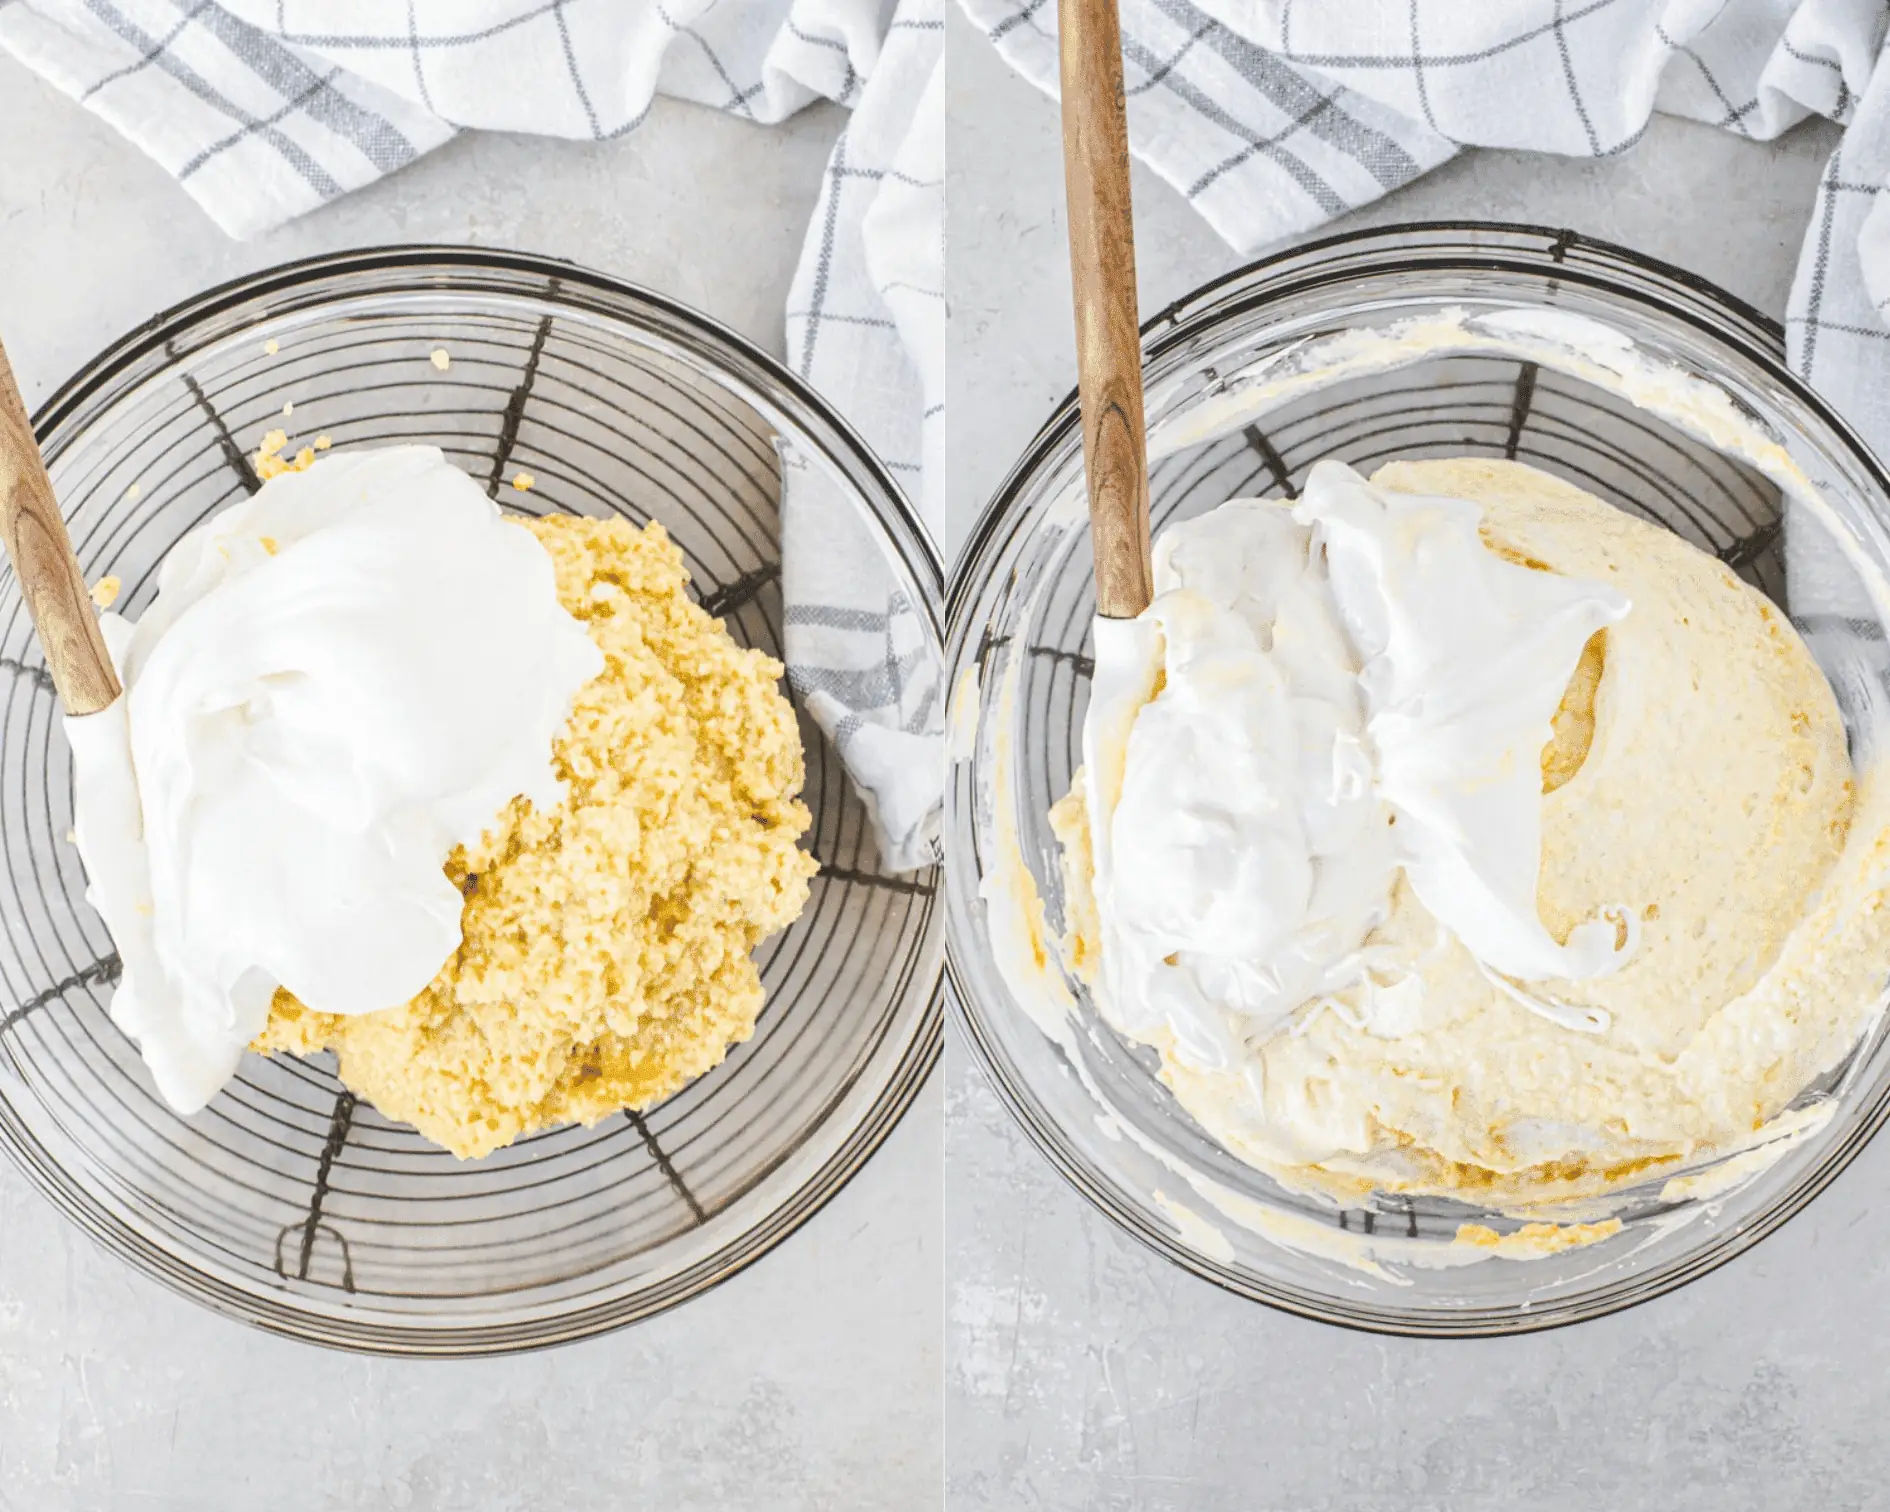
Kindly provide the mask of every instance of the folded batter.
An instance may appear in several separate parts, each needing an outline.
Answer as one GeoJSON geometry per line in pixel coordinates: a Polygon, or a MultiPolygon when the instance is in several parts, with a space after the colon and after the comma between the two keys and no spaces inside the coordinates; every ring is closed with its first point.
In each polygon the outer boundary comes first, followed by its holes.
{"type": "Polygon", "coordinates": [[[1372,1190],[1459,1194],[1502,1206],[1606,1191],[1744,1144],[1853,1043],[1876,1010],[1890,948],[1884,888],[1890,814],[1876,782],[1857,790],[1831,688],[1781,611],[1712,556],[1557,479],[1513,462],[1458,460],[1391,464],[1367,483],[1338,464],[1320,464],[1298,505],[1242,500],[1166,533],[1158,545],[1156,605],[1135,627],[1104,627],[1082,777],[1051,816],[1065,847],[1068,957],[1116,1028],[1162,1052],[1162,1077],[1188,1111],[1231,1150],[1290,1183],[1349,1200],[1372,1190]]]}

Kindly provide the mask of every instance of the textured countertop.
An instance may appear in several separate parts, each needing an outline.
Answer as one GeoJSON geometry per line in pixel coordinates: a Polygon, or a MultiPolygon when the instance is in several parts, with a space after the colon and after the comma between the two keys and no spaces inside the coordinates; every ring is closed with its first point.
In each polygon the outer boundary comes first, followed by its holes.
{"type": "MultiPolygon", "coordinates": [[[[0,1161],[0,1508],[7,1512],[301,1512],[305,1509],[615,1512],[630,1506],[811,1512],[937,1506],[940,1477],[940,1095],[936,1077],[886,1145],[839,1197],[777,1252],[686,1307],[602,1339],[532,1356],[462,1363],[402,1362],[341,1355],[278,1341],[179,1300],[95,1248],[0,1161]]],[[[464,137],[394,178],[246,245],[226,240],[167,177],[115,134],[8,59],[0,58],[0,328],[31,404],[112,339],[173,302],[249,270],[321,251],[402,241],[472,242],[550,252],[688,300],[779,354],[784,299],[824,163],[844,114],[822,107],[771,130],[664,101],[634,136],[605,147],[506,137],[464,137]]]]}
{"type": "MultiPolygon", "coordinates": [[[[1881,1140],[1803,1214],[1743,1258],[1669,1297],[1604,1321],[1520,1340],[1438,1344],[1381,1338],[1300,1321],[1228,1295],[1143,1250],[1069,1188],[1018,1132],[954,1031],[946,1043],[947,1503],[949,1508],[1179,1512],[1558,1512],[1595,1508],[1729,1511],[1890,1506],[1890,1383],[1877,1358],[1890,1313],[1890,1139],[1881,1140]]],[[[1055,106],[1009,73],[975,30],[955,15],[949,54],[952,117],[950,249],[953,534],[961,540],[973,516],[1074,378],[1055,106]]],[[[1460,216],[1550,223],[1622,243],[1695,270],[1775,315],[1781,315],[1804,223],[1836,131],[1812,125],[1769,147],[1705,128],[1658,120],[1638,149],[1613,160],[1580,163],[1504,154],[1469,154],[1344,226],[1460,216]]],[[[1171,189],[1143,171],[1134,184],[1144,313],[1241,263],[1171,189]]]]}

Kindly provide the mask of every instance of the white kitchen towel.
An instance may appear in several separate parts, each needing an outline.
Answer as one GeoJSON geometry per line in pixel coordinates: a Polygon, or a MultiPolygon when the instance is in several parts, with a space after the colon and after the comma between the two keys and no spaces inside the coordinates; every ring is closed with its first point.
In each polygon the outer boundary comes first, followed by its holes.
{"type": "Polygon", "coordinates": [[[137,0],[0,0],[0,45],[108,121],[169,170],[223,229],[238,238],[256,234],[401,167],[463,129],[504,130],[596,141],[623,136],[642,123],[657,93],[718,107],[750,121],[778,122],[818,97],[854,104],[880,53],[888,0],[137,0]]]}
{"type": "MultiPolygon", "coordinates": [[[[634,131],[659,93],[713,106],[758,123],[778,122],[819,97],[856,108],[830,166],[795,284],[788,329],[795,363],[882,452],[938,539],[943,421],[942,188],[942,0],[891,8],[891,0],[232,0],[0,0],[0,46],[108,121],[173,174],[218,225],[237,238],[256,234],[396,170],[465,129],[494,129],[599,141],[634,131]]],[[[885,862],[905,870],[935,857],[942,770],[938,667],[888,566],[836,499],[816,497],[803,461],[787,456],[783,554],[790,676],[836,744],[877,819],[885,862]]]]}
{"type": "MultiPolygon", "coordinates": [[[[833,398],[914,499],[935,541],[943,533],[945,324],[943,284],[944,138],[943,0],[901,0],[874,73],[829,163],[787,307],[789,362],[819,391],[833,398]]],[[[938,859],[943,759],[942,670],[928,649],[918,608],[875,562],[876,550],[851,507],[791,452],[785,459],[783,558],[789,676],[807,707],[829,732],[872,807],[892,866],[904,870],[938,859]]]]}
{"type": "MultiPolygon", "coordinates": [[[[1848,126],[1822,181],[1787,310],[1788,359],[1887,457],[1890,450],[1890,220],[1890,67],[1880,67],[1890,6],[1878,0],[1121,0],[1132,148],[1191,201],[1232,246],[1245,252],[1309,229],[1396,189],[1472,145],[1601,158],[1632,150],[1656,109],[1765,141],[1815,113],[1848,126]]],[[[1055,0],[962,0],[965,11],[1020,73],[1053,94],[1057,77],[1055,0]]],[[[1715,185],[1673,183],[1674,195],[1711,195],[1715,185]]]]}

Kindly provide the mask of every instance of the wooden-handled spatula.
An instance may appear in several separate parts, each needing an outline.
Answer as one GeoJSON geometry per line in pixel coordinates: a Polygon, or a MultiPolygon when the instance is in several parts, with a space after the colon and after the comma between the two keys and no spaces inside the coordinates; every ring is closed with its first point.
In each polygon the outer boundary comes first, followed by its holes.
{"type": "Polygon", "coordinates": [[[75,553],[4,348],[0,348],[0,538],[12,563],[59,696],[69,714],[79,716],[97,713],[111,704],[122,694],[75,553]]]}
{"type": "Polygon", "coordinates": [[[1110,619],[1133,618],[1150,604],[1152,593],[1148,475],[1122,53],[1117,0],[1059,0],[1062,125],[1084,453],[1094,552],[1099,616],[1110,619]]]}

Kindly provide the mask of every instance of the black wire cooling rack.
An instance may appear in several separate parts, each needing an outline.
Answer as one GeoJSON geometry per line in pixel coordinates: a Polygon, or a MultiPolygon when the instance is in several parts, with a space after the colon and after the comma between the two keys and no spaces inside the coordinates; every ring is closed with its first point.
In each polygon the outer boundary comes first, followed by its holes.
{"type": "MultiPolygon", "coordinates": [[[[66,1213],[145,1272],[218,1309],[295,1338],[395,1353],[460,1354],[545,1346],[618,1325],[695,1295],[776,1244],[843,1184],[902,1114],[938,1054],[940,931],[933,875],[883,872],[865,813],[831,748],[804,717],[811,849],[823,865],[804,916],[757,952],[769,997],[755,1036],[716,1070],[654,1109],[532,1136],[479,1162],[459,1163],[341,1088],[329,1059],[245,1058],[237,1080],[200,1115],[182,1120],[165,1107],[106,1010],[119,967],[70,843],[70,768],[51,685],[10,573],[0,584],[0,1141],[66,1213]]],[[[660,520],[683,550],[700,601],[742,642],[783,656],[778,533],[781,446],[826,472],[853,501],[937,641],[940,591],[938,563],[895,486],[861,443],[785,370],[726,331],[665,300],[541,258],[411,247],[301,263],[211,293],[133,333],[64,388],[37,422],[87,579],[116,574],[133,616],[154,594],[157,566],[180,535],[260,485],[251,459],[270,429],[287,431],[290,453],[324,435],[337,448],[415,441],[436,444],[509,509],[660,520]]]]}

